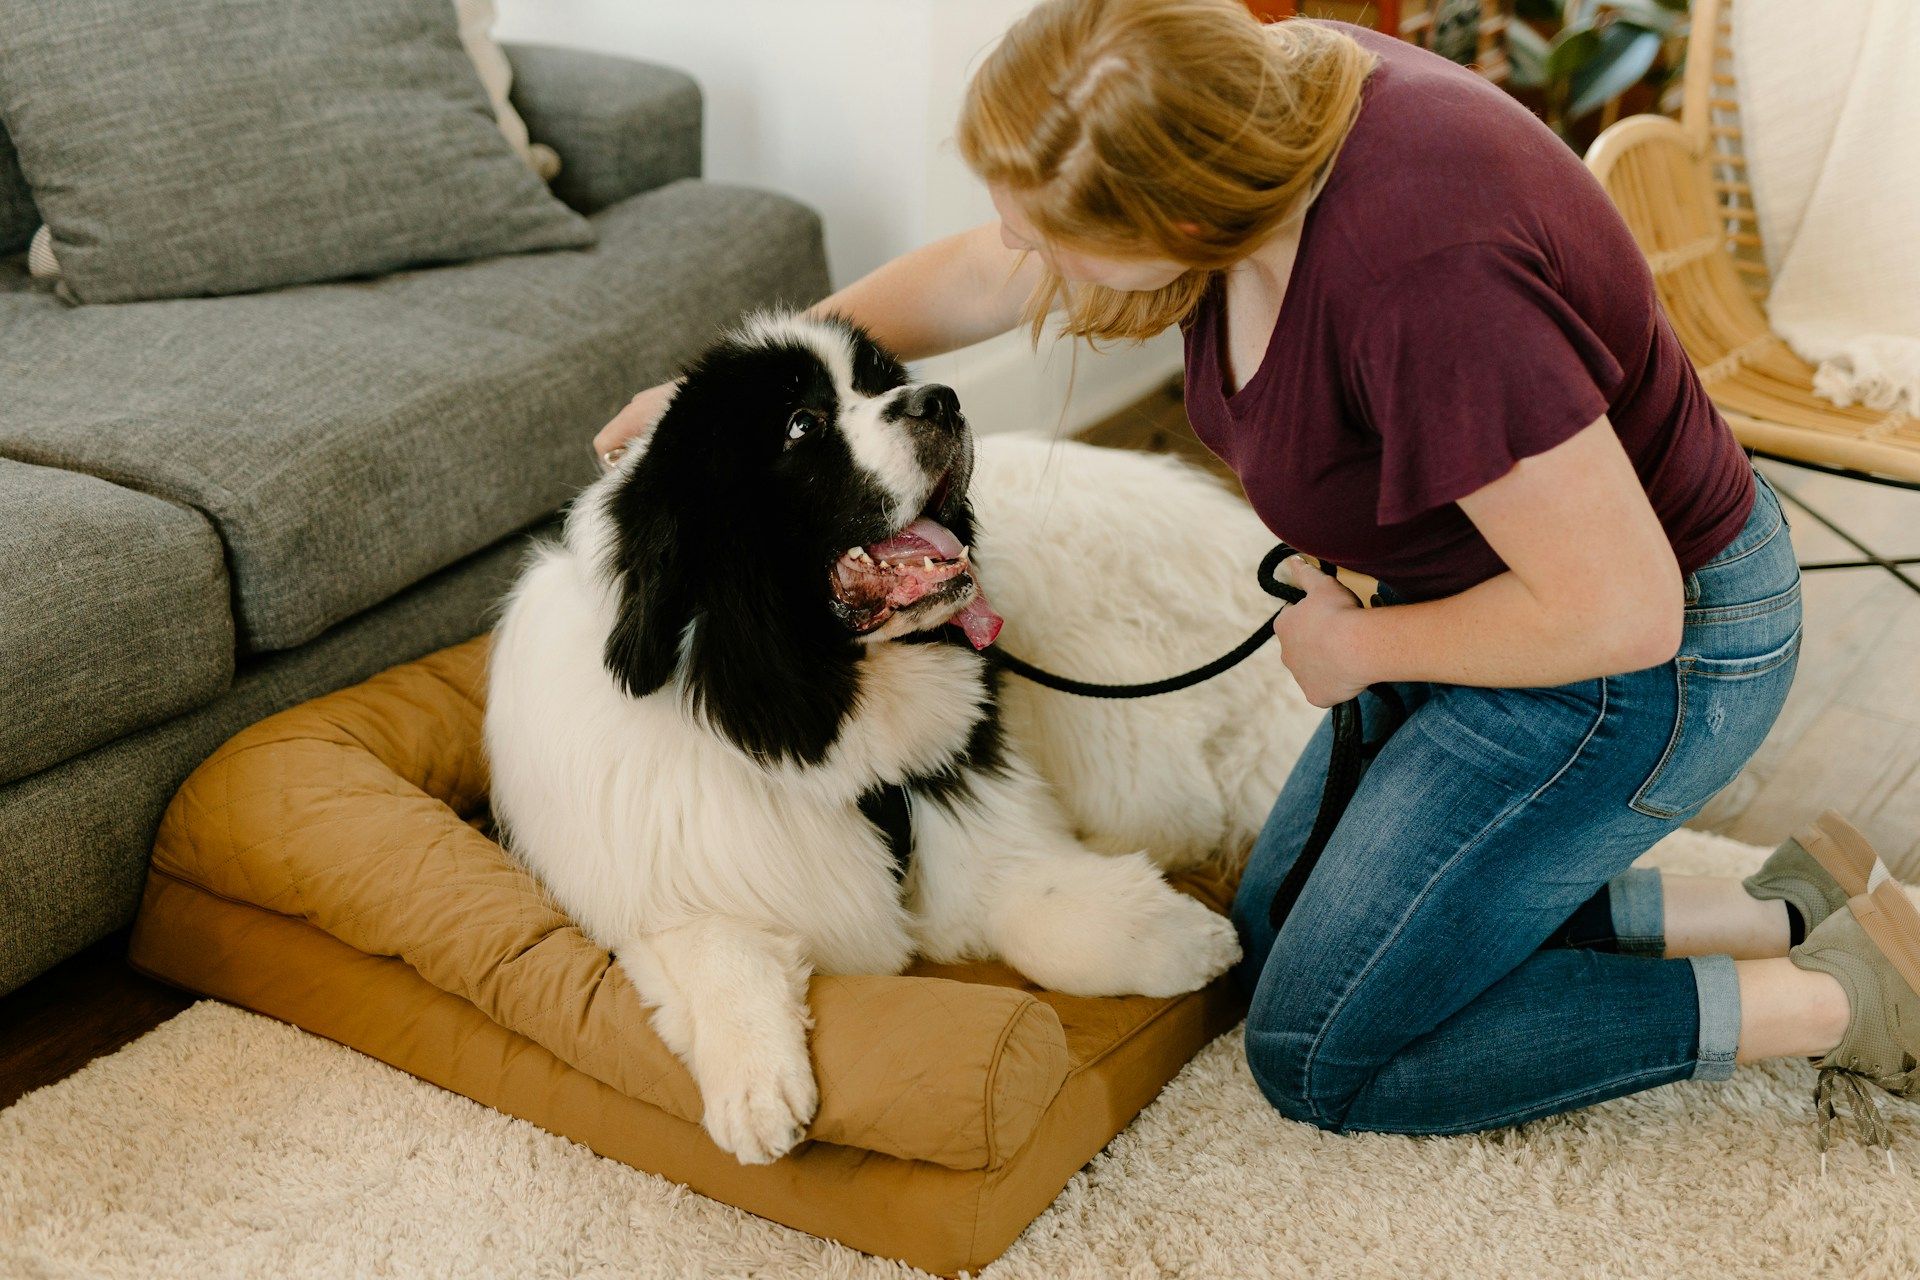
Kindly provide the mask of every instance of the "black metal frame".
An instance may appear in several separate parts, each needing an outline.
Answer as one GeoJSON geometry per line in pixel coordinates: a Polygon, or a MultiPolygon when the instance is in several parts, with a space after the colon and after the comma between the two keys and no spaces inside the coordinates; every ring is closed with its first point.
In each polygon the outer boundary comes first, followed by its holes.
{"type": "MultiPolygon", "coordinates": [[[[1776,482],[1773,487],[1780,495],[1793,503],[1838,537],[1862,553],[1864,559],[1808,562],[1801,565],[1803,571],[1876,567],[1884,570],[1916,594],[1920,594],[1920,580],[1904,571],[1904,566],[1920,565],[1920,555],[1887,557],[1879,553],[1810,504],[1791,488],[1776,482]]],[[[1920,483],[1783,456],[1756,449],[1748,449],[1749,456],[1842,478],[1920,493],[1920,483]]]]}

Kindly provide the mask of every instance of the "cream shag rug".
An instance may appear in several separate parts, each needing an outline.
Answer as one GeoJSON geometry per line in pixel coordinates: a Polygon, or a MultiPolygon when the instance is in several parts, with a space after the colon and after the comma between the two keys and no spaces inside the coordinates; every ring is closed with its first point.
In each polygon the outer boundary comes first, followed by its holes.
{"type": "MultiPolygon", "coordinates": [[[[906,1276],[917,1272],[748,1216],[290,1027],[204,1001],[118,1053],[0,1113],[0,1276],[52,1280],[86,1277],[509,1277],[906,1276]]],[[[1742,1070],[1728,1084],[1672,1086],[1512,1131],[1462,1138],[1335,1137],[1278,1118],[1248,1076],[1237,1031],[1210,1045],[985,1274],[992,1279],[1163,1276],[1702,1277],[1920,1276],[1920,1127],[1905,1104],[1893,1103],[1899,1172],[1891,1177],[1878,1153],[1843,1142],[1821,1179],[1812,1139],[1812,1070],[1798,1062],[1742,1070]]],[[[1672,869],[1744,874],[1761,854],[1716,837],[1682,831],[1652,857],[1672,869]]]]}

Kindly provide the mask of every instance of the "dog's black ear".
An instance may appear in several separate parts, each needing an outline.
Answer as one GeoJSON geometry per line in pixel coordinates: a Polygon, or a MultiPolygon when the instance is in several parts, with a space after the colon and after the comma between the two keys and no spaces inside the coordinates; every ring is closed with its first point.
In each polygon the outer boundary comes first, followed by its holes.
{"type": "Polygon", "coordinates": [[[858,694],[858,648],[825,607],[824,568],[814,595],[793,591],[792,580],[761,572],[748,556],[715,580],[689,654],[689,689],[714,728],[751,756],[769,763],[821,764],[855,706],[858,694]]]}
{"type": "Polygon", "coordinates": [[[631,697],[644,697],[669,682],[678,664],[682,636],[693,617],[695,565],[691,564],[690,540],[680,536],[677,500],[659,480],[660,467],[647,465],[654,459],[644,457],[633,474],[606,499],[609,533],[605,567],[616,590],[616,619],[604,646],[603,661],[608,671],[631,697]]]}

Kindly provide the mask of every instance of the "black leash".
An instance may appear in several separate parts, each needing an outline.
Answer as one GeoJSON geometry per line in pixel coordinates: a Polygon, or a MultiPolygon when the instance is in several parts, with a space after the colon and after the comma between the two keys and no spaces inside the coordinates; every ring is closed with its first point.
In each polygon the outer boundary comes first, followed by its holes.
{"type": "MultiPolygon", "coordinates": [[[[988,660],[1042,686],[1077,696],[1108,699],[1129,699],[1149,697],[1190,688],[1223,673],[1253,655],[1273,634],[1273,625],[1282,610],[1278,609],[1260,626],[1230,652],[1185,673],[1150,682],[1130,684],[1107,684],[1082,681],[1045,671],[996,646],[983,651],[988,660]]],[[[1269,551],[1258,566],[1257,577],[1262,590],[1283,601],[1281,608],[1304,599],[1305,591],[1277,579],[1278,564],[1297,550],[1282,541],[1269,551]]]]}
{"type": "MultiPolygon", "coordinates": [[[[1312,832],[1275,894],[1268,917],[1276,931],[1286,919],[1358,786],[1366,766],[1405,717],[1405,707],[1391,686],[1379,685],[1370,688],[1388,707],[1387,725],[1379,740],[1365,742],[1358,697],[1333,707],[1333,737],[1327,778],[1312,832]]],[[[1266,554],[1258,567],[1257,578],[1264,592],[1284,602],[1266,621],[1235,648],[1208,663],[1181,674],[1154,681],[1130,684],[1110,684],[1082,681],[1048,672],[996,646],[983,651],[990,662],[1047,688],[1078,696],[1111,699],[1143,698],[1186,689],[1218,676],[1252,656],[1273,634],[1273,626],[1282,609],[1305,598],[1305,591],[1277,579],[1278,564],[1297,550],[1282,541],[1266,554]]],[[[1377,595],[1361,601],[1368,606],[1382,603],[1377,595]]],[[[1321,567],[1330,573],[1337,572],[1322,562],[1321,567]]]]}

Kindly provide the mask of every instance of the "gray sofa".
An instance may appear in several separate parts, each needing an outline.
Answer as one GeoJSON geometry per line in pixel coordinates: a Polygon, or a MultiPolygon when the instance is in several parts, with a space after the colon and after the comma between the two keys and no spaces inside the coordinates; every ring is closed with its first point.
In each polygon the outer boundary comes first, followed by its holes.
{"type": "Polygon", "coordinates": [[[810,209],[766,192],[700,181],[700,95],[690,78],[664,68],[578,52],[513,46],[516,107],[565,162],[555,193],[593,220],[599,244],[589,251],[522,255],[237,297],[68,308],[28,276],[21,252],[36,220],[4,134],[0,135],[0,994],[132,919],[158,818],[180,781],[227,737],[270,713],[483,631],[526,543],[595,472],[589,438],[634,391],[661,379],[742,311],[814,300],[828,288],[820,225],[810,209]]]}

